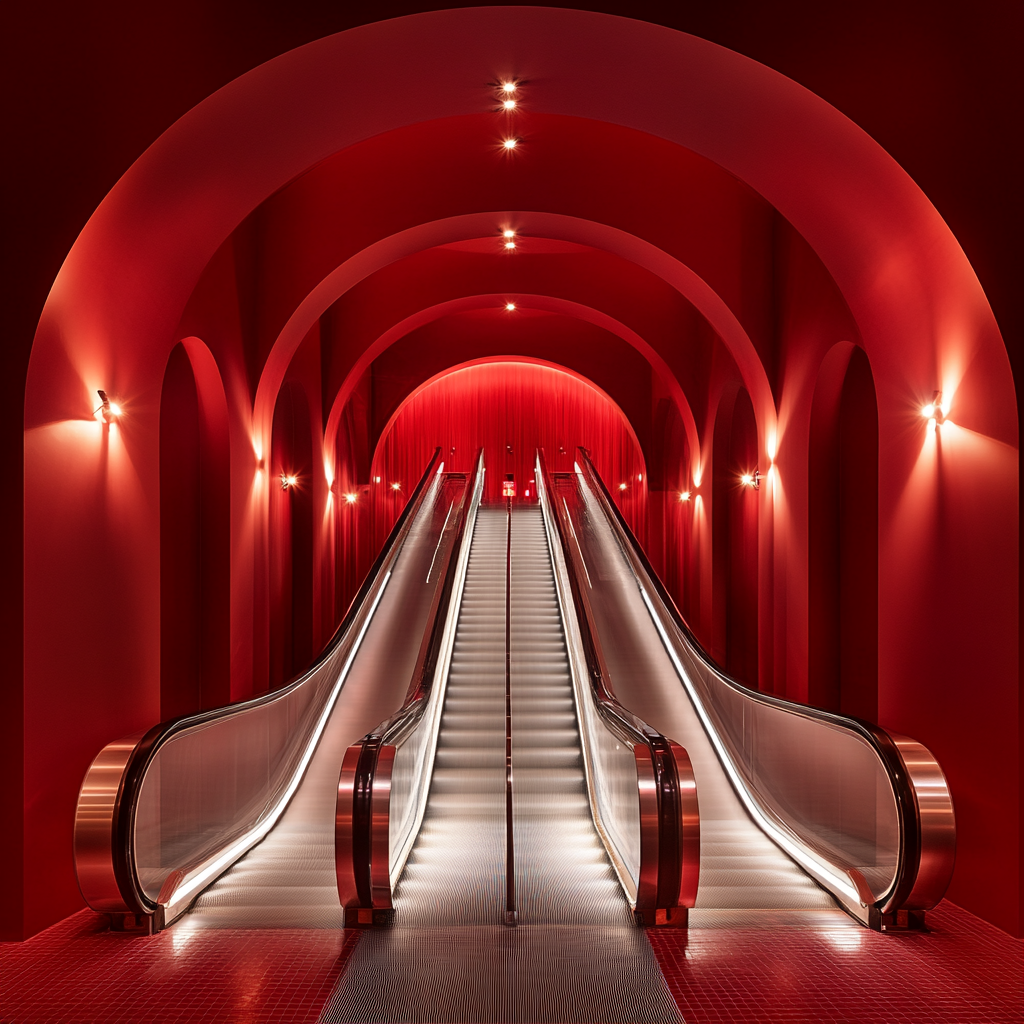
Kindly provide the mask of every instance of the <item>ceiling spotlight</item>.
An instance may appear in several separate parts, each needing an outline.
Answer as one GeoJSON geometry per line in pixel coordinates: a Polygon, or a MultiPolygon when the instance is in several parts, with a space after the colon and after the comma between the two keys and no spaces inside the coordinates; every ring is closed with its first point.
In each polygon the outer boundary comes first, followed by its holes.
{"type": "Polygon", "coordinates": [[[503,232],[503,237],[507,239],[512,239],[515,237],[516,233],[514,229],[505,229],[503,232]]]}
{"type": "Polygon", "coordinates": [[[511,98],[503,100],[503,108],[508,111],[514,110],[517,105],[517,101],[511,98]]]}
{"type": "Polygon", "coordinates": [[[517,87],[515,82],[511,81],[507,81],[502,84],[502,92],[509,94],[515,92],[517,87]]]}
{"type": "Polygon", "coordinates": [[[509,241],[505,243],[504,248],[509,251],[516,250],[516,243],[513,241],[509,241]]]}
{"type": "Polygon", "coordinates": [[[518,143],[518,139],[514,138],[506,138],[503,142],[503,146],[506,151],[514,150],[518,143]]]}
{"type": "Polygon", "coordinates": [[[505,306],[505,311],[511,312],[516,310],[516,305],[512,302],[508,302],[505,306]]]}

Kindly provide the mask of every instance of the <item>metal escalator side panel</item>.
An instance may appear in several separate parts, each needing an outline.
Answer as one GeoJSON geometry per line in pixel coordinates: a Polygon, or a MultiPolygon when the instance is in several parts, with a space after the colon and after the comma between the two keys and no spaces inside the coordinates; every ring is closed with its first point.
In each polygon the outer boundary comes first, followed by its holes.
{"type": "Polygon", "coordinates": [[[587,592],[592,585],[568,511],[556,502],[542,453],[538,452],[536,471],[551,561],[555,572],[563,622],[573,665],[574,687],[593,820],[640,924],[685,925],[687,908],[695,901],[700,869],[700,817],[692,768],[683,748],[662,736],[621,705],[613,695],[587,592]],[[623,822],[616,825],[596,772],[596,748],[610,736],[632,752],[633,783],[638,816],[636,820],[635,857],[631,857],[622,844],[623,822]],[[594,718],[585,710],[591,701],[600,716],[601,728],[588,728],[594,718]]]}
{"type": "Polygon", "coordinates": [[[450,665],[455,628],[460,609],[472,536],[484,482],[484,466],[481,452],[471,493],[449,509],[427,577],[429,583],[440,549],[444,547],[422,642],[403,707],[350,748],[339,780],[335,820],[335,851],[339,901],[346,910],[346,921],[362,925],[380,923],[393,911],[392,896],[422,822],[436,750],[438,725],[450,665]]]}
{"type": "Polygon", "coordinates": [[[875,927],[895,927],[910,914],[934,906],[944,892],[952,870],[955,841],[955,820],[947,783],[934,757],[921,744],[892,736],[877,725],[795,704],[745,687],[724,673],[699,645],[638,544],[584,450],[580,450],[575,472],[589,515],[606,520],[661,641],[736,792],[757,826],[856,918],[875,927]],[[738,715],[743,727],[729,725],[738,715]]]}
{"type": "Polygon", "coordinates": [[[107,745],[94,761],[83,783],[76,815],[76,869],[85,901],[102,912],[156,915],[167,922],[185,909],[205,887],[269,832],[294,794],[367,627],[374,614],[408,534],[437,487],[441,462],[438,448],[344,618],[315,665],[285,687],[247,701],[160,724],[140,738],[130,737],[107,745]],[[216,787],[200,777],[211,762],[218,781],[226,771],[235,770],[245,797],[232,803],[231,787],[224,788],[219,800],[212,795],[216,787]],[[215,737],[207,746],[213,756],[205,759],[192,750],[165,763],[166,753],[184,740],[187,747],[203,734],[215,737]],[[169,805],[184,823],[177,836],[171,835],[163,814],[169,805]],[[265,742],[244,742],[245,724],[253,722],[265,742]],[[291,750],[271,750],[270,736],[291,750]],[[239,756],[233,760],[226,753],[234,743],[239,756]],[[173,777],[175,768],[183,773],[180,786],[173,777]],[[275,716],[278,728],[271,728],[266,716],[275,716]]]}

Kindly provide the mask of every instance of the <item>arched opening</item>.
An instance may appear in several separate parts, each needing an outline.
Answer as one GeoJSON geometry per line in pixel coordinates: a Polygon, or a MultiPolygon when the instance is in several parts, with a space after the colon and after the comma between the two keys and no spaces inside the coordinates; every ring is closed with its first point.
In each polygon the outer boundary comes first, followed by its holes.
{"type": "Polygon", "coordinates": [[[745,389],[735,385],[722,394],[715,422],[712,458],[712,497],[713,655],[734,678],[753,688],[758,687],[758,493],[753,480],[744,483],[744,476],[753,477],[757,469],[757,430],[752,404],[745,389]]]}
{"type": "Polygon", "coordinates": [[[507,360],[484,362],[451,370],[428,382],[402,404],[383,433],[374,456],[371,476],[375,505],[383,519],[382,530],[400,511],[402,502],[393,499],[414,486],[435,447],[441,445],[448,469],[471,472],[478,449],[484,447],[487,472],[484,500],[499,500],[505,474],[513,474],[519,500],[537,501],[533,453],[542,447],[551,471],[571,471],[578,444],[590,450],[596,466],[631,527],[641,532],[646,520],[647,478],[645,461],[635,436],[620,408],[601,390],[566,370],[533,362],[507,360]]]}
{"type": "Polygon", "coordinates": [[[813,705],[874,721],[878,716],[878,414],[871,368],[863,350],[847,343],[833,347],[821,365],[812,405],[809,456],[809,632],[808,699],[813,705]]]}
{"type": "Polygon", "coordinates": [[[230,699],[230,634],[229,477],[226,405],[219,374],[210,351],[194,337],[175,346],[168,361],[161,393],[159,451],[160,481],[160,717],[167,719],[226,704],[230,699]]]}
{"type": "Polygon", "coordinates": [[[270,689],[277,688],[308,667],[313,657],[313,457],[309,403],[300,384],[287,381],[281,389],[275,406],[272,431],[270,488],[270,689]]]}

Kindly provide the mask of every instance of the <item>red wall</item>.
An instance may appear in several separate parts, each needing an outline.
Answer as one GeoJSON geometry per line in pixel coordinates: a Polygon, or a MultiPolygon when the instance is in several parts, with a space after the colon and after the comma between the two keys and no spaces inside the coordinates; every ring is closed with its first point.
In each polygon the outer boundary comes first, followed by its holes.
{"type": "Polygon", "coordinates": [[[423,387],[398,410],[375,451],[371,474],[373,494],[383,511],[382,530],[390,529],[396,509],[390,485],[399,483],[407,495],[419,478],[435,447],[441,447],[446,470],[472,473],[478,450],[483,447],[486,470],[484,501],[501,501],[505,474],[514,474],[518,500],[537,501],[534,462],[536,449],[543,448],[551,472],[572,471],[578,445],[586,448],[633,528],[642,533],[646,523],[646,466],[634,434],[621,411],[602,392],[569,373],[548,366],[516,361],[489,362],[451,371],[423,387]]]}
{"type": "Polygon", "coordinates": [[[661,496],[651,503],[664,558],[675,530],[690,541],[673,569],[702,636],[714,633],[714,477],[722,468],[713,433],[723,395],[742,387],[750,397],[763,485],[757,495],[756,580],[744,579],[746,615],[756,593],[758,681],[796,698],[808,696],[810,454],[814,390],[825,355],[839,342],[863,347],[875,385],[879,441],[878,720],[929,743],[950,775],[962,830],[953,898],[1013,929],[1020,895],[1016,410],[1005,352],[978,281],[934,208],[880,149],[835,111],[779,76],[685,36],[563,11],[460,13],[366,30],[358,42],[332,39],[238,81],[180,121],[109,196],[68,256],[36,333],[25,408],[25,694],[12,696],[26,797],[19,818],[26,897],[14,932],[33,931],[78,906],[68,852],[73,800],[86,765],[101,744],[159,718],[161,658],[160,396],[170,356],[179,339],[202,338],[223,382],[230,471],[230,689],[235,698],[270,684],[271,554],[292,533],[270,514],[273,419],[282,383],[299,383],[308,399],[313,466],[310,473],[313,647],[324,640],[369,553],[365,502],[343,520],[337,494],[366,487],[380,414],[452,360],[439,329],[417,339],[437,348],[399,388],[365,370],[411,332],[400,325],[436,303],[514,293],[550,298],[605,334],[570,369],[599,382],[621,362],[626,371],[604,387],[630,418],[661,496]],[[520,159],[498,163],[488,98],[469,89],[484,50],[499,65],[512,38],[545,63],[520,159]],[[508,261],[482,251],[510,215],[522,233],[564,247],[508,261]],[[929,434],[918,409],[938,386],[953,400],[951,423],[929,434]],[[91,415],[101,386],[126,406],[123,421],[104,429],[91,415]],[[669,488],[688,482],[696,493],[688,508],[668,507],[669,488]],[[322,430],[343,389],[337,446],[322,430]],[[666,60],[678,71],[654,91],[646,75],[666,60]],[[394,34],[417,41],[398,61],[394,34]],[[647,383],[631,362],[638,354],[651,368],[647,383]],[[608,77],[609,55],[630,72],[608,77]]]}

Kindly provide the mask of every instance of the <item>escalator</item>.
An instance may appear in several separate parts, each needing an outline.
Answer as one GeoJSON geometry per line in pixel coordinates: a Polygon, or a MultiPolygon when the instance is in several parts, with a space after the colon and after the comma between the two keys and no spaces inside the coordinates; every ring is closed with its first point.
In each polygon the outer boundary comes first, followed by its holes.
{"type": "Polygon", "coordinates": [[[580,449],[574,473],[547,474],[538,462],[568,553],[586,576],[586,598],[601,645],[611,685],[620,700],[649,723],[684,744],[692,761],[701,807],[701,889],[688,921],[691,927],[733,926],[842,925],[837,907],[862,924],[884,931],[923,927],[924,913],[942,898],[951,876],[955,847],[955,823],[947,782],[931,753],[919,743],[869,723],[796,704],[745,687],[715,665],[687,627],[621,515],[585,450],[580,449]]]}
{"type": "Polygon", "coordinates": [[[747,689],[720,671],[689,632],[582,449],[574,473],[550,474],[538,458],[539,505],[483,505],[484,459],[471,477],[444,472],[437,452],[335,637],[314,667],[284,688],[245,703],[171,722],[105,747],[85,776],[76,819],[76,866],[87,903],[119,922],[141,919],[160,929],[186,913],[195,926],[368,928],[326,1012],[329,1020],[427,1019],[443,1010],[463,1019],[497,1020],[512,1011],[526,1019],[592,1019],[598,1005],[624,1019],[679,1019],[638,924],[693,927],[860,922],[879,928],[914,927],[944,892],[951,869],[955,831],[946,781],[925,748],[876,726],[805,708],[747,689]],[[380,986],[381,971],[406,983],[380,986]]]}
{"type": "MultiPolygon", "coordinates": [[[[391,892],[372,884],[372,862],[361,894],[355,877],[354,836],[368,828],[364,849],[375,849],[385,832],[404,834],[403,819],[416,813],[408,786],[395,802],[394,783],[403,774],[401,742],[416,734],[401,712],[348,751],[339,789],[339,890],[348,915],[367,924],[389,922],[363,935],[321,1019],[332,1022],[409,1020],[538,1021],[608,1020],[673,1021],[681,1020],[648,943],[634,923],[630,900],[621,886],[592,817],[569,655],[544,521],[539,507],[483,507],[476,514],[447,673],[437,677],[431,698],[441,704],[432,772],[424,778],[422,821],[402,867],[394,871],[393,858],[404,854],[392,845],[391,892]],[[359,792],[377,811],[357,823],[359,792]]],[[[618,785],[636,788],[636,770],[631,752],[618,785]]],[[[412,699],[409,707],[427,719],[431,707],[412,699]]]]}
{"type": "Polygon", "coordinates": [[[90,907],[108,914],[116,927],[141,923],[158,930],[191,909],[190,920],[198,926],[253,927],[339,927],[344,919],[337,900],[334,867],[334,813],[339,763],[348,746],[403,702],[443,577],[438,568],[458,539],[456,529],[470,498],[466,474],[445,473],[437,450],[333,639],[314,666],[288,685],[248,701],[174,720],[108,745],[91,764],[79,796],[75,827],[75,864],[82,893],[90,907]]]}

